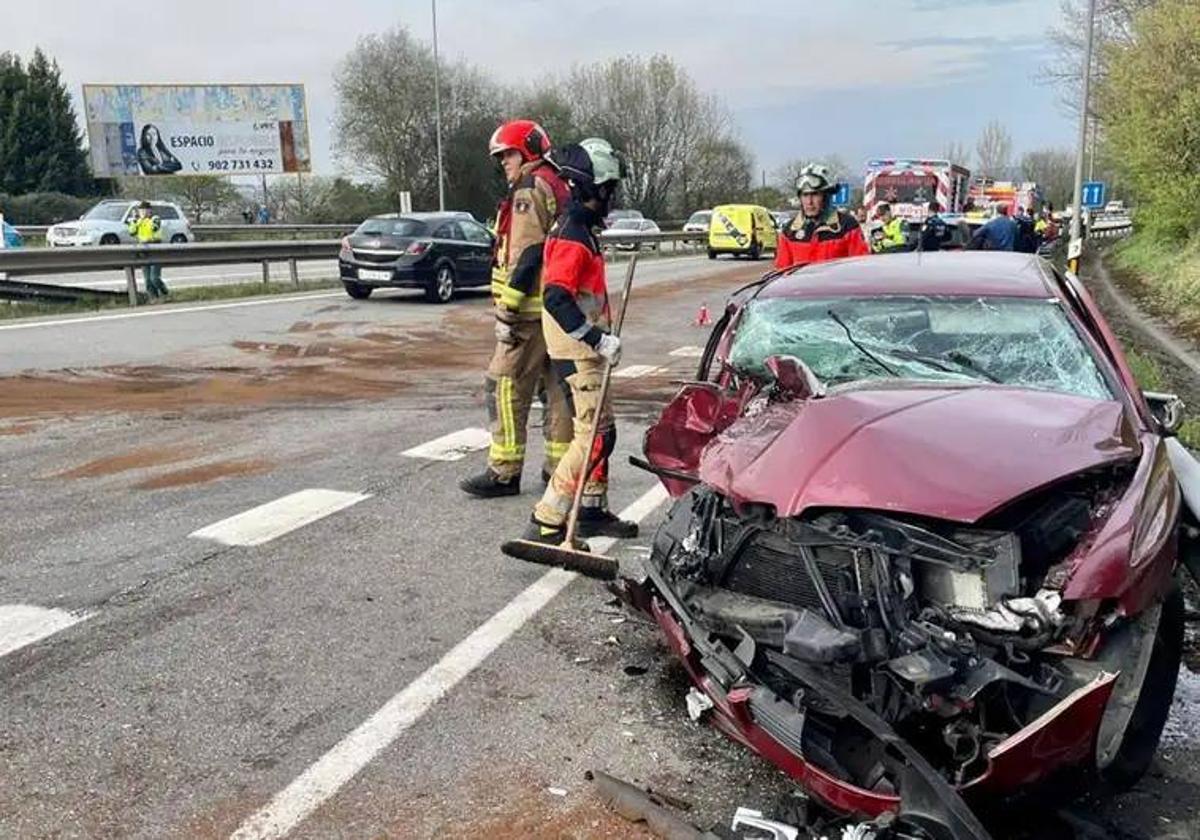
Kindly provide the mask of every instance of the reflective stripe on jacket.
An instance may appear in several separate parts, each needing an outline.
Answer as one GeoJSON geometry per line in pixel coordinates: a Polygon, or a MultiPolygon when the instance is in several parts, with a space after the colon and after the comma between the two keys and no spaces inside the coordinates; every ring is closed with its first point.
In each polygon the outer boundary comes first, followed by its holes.
{"type": "Polygon", "coordinates": [[[129,233],[135,237],[140,244],[162,242],[161,231],[161,220],[155,216],[148,216],[131,220],[127,226],[129,233]]]}

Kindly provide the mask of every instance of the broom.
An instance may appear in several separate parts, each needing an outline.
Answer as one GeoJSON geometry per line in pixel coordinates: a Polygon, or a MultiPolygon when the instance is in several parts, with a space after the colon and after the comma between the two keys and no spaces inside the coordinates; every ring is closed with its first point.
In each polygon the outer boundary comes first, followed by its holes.
{"type": "MultiPolygon", "coordinates": [[[[595,465],[590,461],[597,439],[601,411],[607,400],[612,374],[612,364],[607,364],[603,374],[595,416],[591,427],[585,467],[576,486],[563,542],[557,546],[525,540],[512,540],[502,544],[501,551],[506,555],[517,559],[576,572],[594,579],[610,581],[616,578],[619,567],[618,561],[603,555],[596,555],[574,546],[584,486],[595,465]]],[[[630,258],[625,276],[622,296],[612,333],[619,337],[629,301],[637,259],[636,252],[630,258]]]]}

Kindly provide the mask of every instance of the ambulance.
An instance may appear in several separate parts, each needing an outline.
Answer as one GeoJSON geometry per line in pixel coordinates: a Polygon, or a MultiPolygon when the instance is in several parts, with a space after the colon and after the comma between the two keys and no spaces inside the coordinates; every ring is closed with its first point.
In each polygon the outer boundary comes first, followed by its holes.
{"type": "Polygon", "coordinates": [[[863,203],[869,219],[875,218],[877,206],[882,203],[889,204],[894,215],[913,223],[923,222],[928,213],[928,202],[937,201],[945,214],[960,214],[966,202],[971,182],[970,170],[946,160],[926,159],[887,158],[869,160],[866,165],[863,203]]]}

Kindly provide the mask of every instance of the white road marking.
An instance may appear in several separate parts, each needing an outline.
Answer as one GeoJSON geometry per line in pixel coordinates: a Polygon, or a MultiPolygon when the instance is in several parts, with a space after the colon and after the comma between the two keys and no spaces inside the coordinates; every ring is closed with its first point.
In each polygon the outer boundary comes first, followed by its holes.
{"type": "MultiPolygon", "coordinates": [[[[232,836],[232,840],[261,840],[284,837],[349,781],[376,756],[416,723],[432,706],[482,663],[501,645],[576,578],[576,574],[553,568],[523,591],[314,763],[264,807],[246,820],[232,836]]],[[[659,483],[620,513],[621,517],[640,521],[665,501],[667,494],[659,483]]],[[[603,553],[613,544],[613,540],[604,538],[590,541],[594,550],[603,553]]]]}
{"type": "Polygon", "coordinates": [[[213,524],[192,533],[191,537],[207,539],[229,546],[253,546],[260,545],[371,497],[363,494],[321,489],[306,489],[275,500],[213,524]]]}
{"type": "Polygon", "coordinates": [[[85,316],[71,318],[0,325],[0,331],[28,329],[75,324],[86,325],[109,321],[217,310],[338,297],[346,297],[345,291],[295,295],[277,295],[266,298],[228,303],[192,306],[167,306],[141,309],[137,311],[105,315],[85,316]]]}
{"type": "Polygon", "coordinates": [[[647,375],[663,369],[661,367],[653,365],[631,365],[629,366],[620,368],[613,374],[614,378],[636,378],[647,375]]]}
{"type": "Polygon", "coordinates": [[[59,632],[90,617],[87,613],[78,614],[56,609],[20,604],[16,605],[0,605],[0,657],[59,632]]]}
{"type": "Polygon", "coordinates": [[[460,460],[472,452],[487,449],[491,442],[491,434],[488,430],[479,428],[468,428],[451,433],[407,450],[400,454],[408,457],[442,461],[455,461],[460,460]]]}
{"type": "Polygon", "coordinates": [[[675,357],[698,358],[702,357],[704,350],[702,347],[690,346],[683,346],[669,352],[669,355],[675,357]]]}

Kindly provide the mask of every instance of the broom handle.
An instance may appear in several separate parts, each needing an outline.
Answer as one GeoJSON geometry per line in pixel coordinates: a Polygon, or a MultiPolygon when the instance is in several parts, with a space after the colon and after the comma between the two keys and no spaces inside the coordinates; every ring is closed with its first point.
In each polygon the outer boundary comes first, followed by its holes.
{"type": "MultiPolygon", "coordinates": [[[[584,488],[594,467],[591,460],[598,434],[600,416],[608,396],[613,369],[612,365],[606,363],[597,405],[590,431],[589,442],[585,455],[584,470],[577,482],[571,509],[569,514],[564,545],[573,547],[576,533],[584,488]]],[[[629,301],[637,259],[636,251],[630,258],[625,276],[622,296],[612,334],[619,337],[629,301]]]]}

